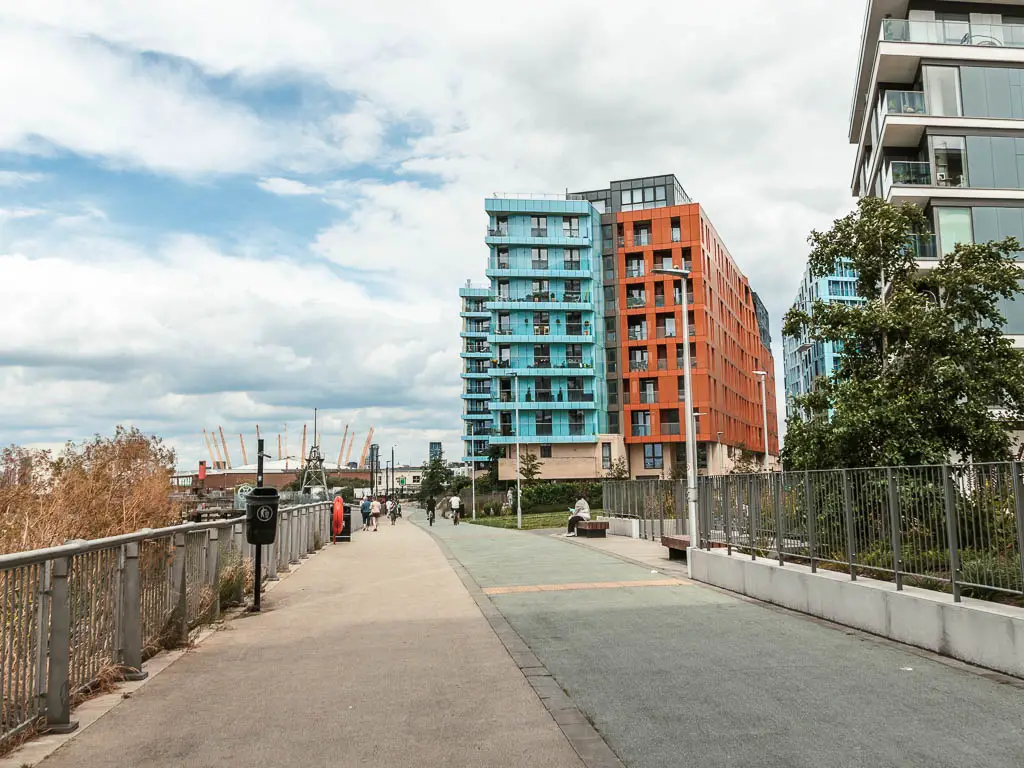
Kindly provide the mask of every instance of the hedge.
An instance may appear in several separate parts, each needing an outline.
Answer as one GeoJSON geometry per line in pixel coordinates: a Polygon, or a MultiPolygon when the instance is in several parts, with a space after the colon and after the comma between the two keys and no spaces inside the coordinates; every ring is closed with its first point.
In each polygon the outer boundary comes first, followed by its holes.
{"type": "Polygon", "coordinates": [[[525,511],[532,511],[541,507],[549,508],[552,510],[563,509],[567,510],[574,505],[581,495],[586,499],[591,508],[603,508],[602,483],[579,481],[566,483],[540,483],[524,488],[522,494],[522,506],[525,511]]]}

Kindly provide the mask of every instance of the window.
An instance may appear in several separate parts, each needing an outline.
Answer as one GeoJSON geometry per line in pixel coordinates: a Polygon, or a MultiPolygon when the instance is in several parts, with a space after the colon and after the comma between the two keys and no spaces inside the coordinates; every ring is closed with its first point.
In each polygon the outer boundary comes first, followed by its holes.
{"type": "Polygon", "coordinates": [[[631,416],[632,420],[632,435],[635,437],[641,437],[650,436],[651,432],[651,420],[649,411],[633,411],[631,416]]]}
{"type": "Polygon", "coordinates": [[[568,416],[569,435],[574,436],[581,436],[585,434],[586,429],[585,416],[582,411],[569,411],[568,416]]]}
{"type": "Polygon", "coordinates": [[[548,269],[548,248],[531,248],[531,255],[532,258],[531,269],[548,269]]]}
{"type": "Polygon", "coordinates": [[[419,484],[421,481],[421,477],[418,475],[413,475],[412,478],[412,483],[415,484],[419,484]]]}
{"type": "Polygon", "coordinates": [[[663,469],[663,457],[662,444],[644,444],[644,469],[663,469]]]}
{"type": "Polygon", "coordinates": [[[581,270],[581,265],[580,253],[579,249],[565,249],[563,257],[564,269],[569,270],[581,270]]]}
{"type": "Polygon", "coordinates": [[[580,236],[579,221],[579,217],[563,217],[563,236],[576,238],[580,236]]]}
{"type": "Polygon", "coordinates": [[[938,224],[939,246],[943,255],[950,253],[958,242],[968,244],[973,243],[971,212],[969,208],[936,207],[935,211],[938,224]]]}
{"type": "Polygon", "coordinates": [[[608,425],[610,433],[619,433],[620,429],[619,416],[619,412],[616,411],[608,413],[608,425]]]}
{"type": "Polygon", "coordinates": [[[929,114],[937,116],[957,116],[961,115],[960,96],[959,69],[955,67],[935,66],[923,66],[923,75],[926,103],[929,114]]]}
{"type": "Polygon", "coordinates": [[[609,380],[607,383],[607,395],[609,405],[614,405],[618,404],[618,383],[614,380],[609,380]]]}
{"type": "Polygon", "coordinates": [[[930,139],[932,154],[932,161],[936,175],[935,186],[956,187],[962,187],[967,185],[967,176],[965,142],[964,137],[955,137],[935,136],[930,139]]]}
{"type": "Polygon", "coordinates": [[[531,237],[547,237],[547,216],[531,216],[531,237]]]}
{"type": "Polygon", "coordinates": [[[552,415],[552,411],[537,411],[535,415],[536,433],[537,436],[553,436],[552,415]]]}
{"type": "Polygon", "coordinates": [[[602,453],[602,468],[609,471],[612,467],[612,447],[610,443],[602,443],[601,449],[602,453]]]}
{"type": "Polygon", "coordinates": [[[615,261],[614,256],[603,256],[604,276],[604,280],[613,280],[615,276],[615,261]]]}
{"type": "Polygon", "coordinates": [[[673,218],[671,221],[671,242],[681,242],[681,235],[680,218],[673,218]]]}
{"type": "Polygon", "coordinates": [[[602,226],[602,239],[606,242],[610,242],[612,238],[612,224],[606,224],[602,226]]]}
{"type": "Polygon", "coordinates": [[[491,234],[495,236],[508,236],[508,216],[496,216],[496,222],[495,226],[492,230],[491,234]]]}
{"type": "Polygon", "coordinates": [[[509,248],[497,248],[497,269],[509,269],[509,248]]]}
{"type": "Polygon", "coordinates": [[[552,458],[552,445],[548,444],[542,444],[540,447],[540,458],[552,458]]]}

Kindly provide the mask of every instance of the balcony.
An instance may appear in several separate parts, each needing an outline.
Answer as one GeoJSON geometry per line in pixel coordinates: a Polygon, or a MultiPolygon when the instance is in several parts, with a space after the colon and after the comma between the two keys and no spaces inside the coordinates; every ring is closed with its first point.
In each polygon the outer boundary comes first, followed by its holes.
{"type": "Polygon", "coordinates": [[[655,391],[641,391],[639,394],[639,402],[642,404],[654,404],[658,402],[658,393],[655,391]]]}
{"type": "Polygon", "coordinates": [[[634,231],[633,242],[634,247],[643,246],[648,246],[652,244],[653,240],[650,232],[645,230],[634,231]]]}
{"type": "Polygon", "coordinates": [[[620,249],[625,247],[625,240],[624,236],[618,236],[616,240],[617,246],[620,249]]]}
{"type": "Polygon", "coordinates": [[[655,300],[654,304],[656,308],[664,307],[666,302],[665,301],[665,297],[662,293],[655,296],[655,300]]]}
{"type": "Polygon", "coordinates": [[[545,271],[549,269],[549,262],[545,260],[531,260],[531,269],[536,270],[545,270],[545,271]]]}
{"type": "Polygon", "coordinates": [[[668,361],[664,358],[660,358],[657,362],[657,369],[663,371],[668,370],[668,361]]]}
{"type": "Polygon", "coordinates": [[[596,426],[584,422],[574,422],[556,421],[552,423],[535,424],[524,418],[518,429],[518,436],[499,435],[491,438],[491,442],[495,444],[512,444],[517,441],[524,443],[542,442],[547,443],[575,443],[596,442],[596,426]]]}
{"type": "Polygon", "coordinates": [[[550,335],[550,326],[545,324],[535,324],[532,329],[532,335],[539,336],[546,335],[550,335]]]}
{"type": "Polygon", "coordinates": [[[645,276],[645,269],[643,265],[635,266],[627,265],[625,272],[626,278],[639,278],[645,276]]]}
{"type": "Polygon", "coordinates": [[[509,235],[507,225],[502,227],[488,227],[487,232],[487,236],[492,237],[508,237],[509,235]]]}
{"type": "Polygon", "coordinates": [[[931,43],[929,44],[1024,48],[1024,25],[971,23],[967,21],[912,21],[905,19],[884,19],[881,28],[881,40],[890,42],[931,43]]]}
{"type": "Polygon", "coordinates": [[[646,329],[634,327],[635,328],[628,328],[627,337],[629,341],[646,341],[648,337],[646,329]]]}
{"type": "Polygon", "coordinates": [[[936,235],[932,234],[915,234],[910,237],[907,247],[918,261],[937,261],[940,257],[936,235]]]}
{"type": "Polygon", "coordinates": [[[669,436],[680,435],[680,424],[677,422],[673,423],[662,423],[660,426],[660,431],[662,435],[669,436]]]}
{"type": "Polygon", "coordinates": [[[563,228],[562,235],[566,238],[578,238],[581,236],[579,228],[563,228]]]}
{"type": "Polygon", "coordinates": [[[632,424],[632,437],[647,437],[651,436],[651,426],[648,424],[632,424]]]}
{"type": "Polygon", "coordinates": [[[531,230],[531,237],[540,238],[548,238],[548,227],[532,227],[531,230]]]}
{"type": "Polygon", "coordinates": [[[891,91],[885,91],[884,104],[885,113],[891,115],[926,115],[927,111],[924,92],[916,91],[891,91]]]}
{"type": "Polygon", "coordinates": [[[678,228],[672,228],[671,233],[671,242],[676,243],[681,241],[681,230],[678,228]]]}
{"type": "Polygon", "coordinates": [[[646,298],[644,294],[640,296],[628,296],[626,300],[626,305],[627,309],[642,308],[646,306],[646,298]]]}
{"type": "Polygon", "coordinates": [[[629,370],[632,372],[648,372],[648,360],[629,360],[629,370]]]}
{"type": "MultiPolygon", "coordinates": [[[[676,362],[676,368],[679,370],[683,370],[685,366],[684,359],[682,356],[678,356],[676,362]]],[[[691,356],[690,365],[691,369],[697,368],[697,361],[696,356],[691,356]]]]}
{"type": "Polygon", "coordinates": [[[676,338],[677,333],[676,329],[672,328],[658,327],[656,331],[657,338],[661,339],[665,339],[676,338]]]}

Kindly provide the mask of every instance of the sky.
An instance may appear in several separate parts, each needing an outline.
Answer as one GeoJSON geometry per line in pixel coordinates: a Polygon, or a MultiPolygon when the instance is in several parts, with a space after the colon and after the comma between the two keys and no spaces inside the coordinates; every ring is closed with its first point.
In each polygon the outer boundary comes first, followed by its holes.
{"type": "Polygon", "coordinates": [[[458,288],[468,279],[483,283],[486,255],[483,198],[496,192],[552,192],[606,187],[610,180],[674,172],[692,198],[703,204],[733,256],[771,312],[778,391],[782,397],[781,317],[794,298],[806,262],[808,233],[850,210],[853,151],[846,138],[864,4],[855,0],[788,0],[784,13],[767,13],[765,0],[659,0],[490,3],[305,0],[7,0],[0,9],[0,443],[52,447],[131,424],[167,440],[184,468],[208,457],[201,430],[223,427],[234,464],[241,464],[239,433],[253,456],[256,424],[273,443],[288,424],[289,454],[298,456],[301,431],[319,407],[325,456],[336,460],[345,424],[356,431],[355,460],[371,425],[384,453],[394,445],[397,463],[422,461],[430,440],[442,440],[449,459],[461,456],[458,288]]]}

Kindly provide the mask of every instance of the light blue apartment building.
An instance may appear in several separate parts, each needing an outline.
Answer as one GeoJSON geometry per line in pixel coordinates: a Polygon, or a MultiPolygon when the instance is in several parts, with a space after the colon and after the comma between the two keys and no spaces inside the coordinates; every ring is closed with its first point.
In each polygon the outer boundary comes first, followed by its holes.
{"type": "MultiPolygon", "coordinates": [[[[810,340],[804,335],[800,337],[784,337],[784,369],[787,419],[799,415],[793,404],[793,399],[810,391],[818,378],[832,376],[837,369],[841,355],[841,349],[838,344],[810,340]]],[[[843,303],[855,306],[864,302],[857,294],[857,274],[847,261],[842,261],[832,274],[815,279],[808,268],[805,272],[793,307],[809,313],[815,301],[820,300],[826,303],[843,303]]]]}
{"type": "Polygon", "coordinates": [[[465,461],[483,462],[492,445],[502,446],[510,459],[517,441],[553,468],[562,465],[565,477],[576,473],[572,467],[596,450],[600,435],[607,433],[607,388],[605,384],[605,356],[603,292],[601,282],[601,213],[587,200],[554,195],[489,198],[484,201],[489,220],[486,234],[488,287],[461,288],[463,328],[462,336],[465,461]]]}

